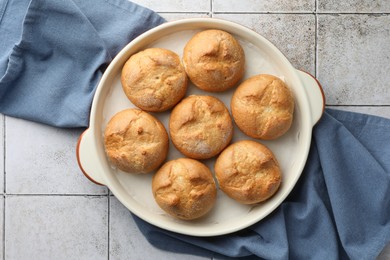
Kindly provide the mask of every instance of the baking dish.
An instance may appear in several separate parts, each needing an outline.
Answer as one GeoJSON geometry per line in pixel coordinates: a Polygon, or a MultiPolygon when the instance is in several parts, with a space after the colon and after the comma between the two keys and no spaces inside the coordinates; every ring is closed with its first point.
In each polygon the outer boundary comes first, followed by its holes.
{"type": "MultiPolygon", "coordinates": [[[[116,198],[134,214],[146,221],[161,228],[183,234],[198,236],[213,236],[231,233],[249,226],[261,220],[279,206],[292,190],[299,178],[306,162],[310,146],[313,126],[317,123],[324,111],[325,101],[322,89],[318,81],[308,73],[295,69],[281,52],[271,43],[260,35],[246,27],[229,21],[212,18],[194,18],[168,22],[146,32],[132,41],[115,57],[106,70],[96,90],[91,108],[90,127],[80,136],[76,151],[78,161],[80,168],[87,178],[98,184],[107,186],[116,198]],[[126,97],[123,92],[120,81],[121,69],[128,58],[133,54],[143,49],[151,47],[158,47],[170,49],[181,56],[185,44],[194,33],[207,29],[220,29],[231,33],[240,43],[244,49],[246,57],[246,70],[244,79],[256,74],[266,73],[275,75],[283,79],[293,92],[296,101],[294,113],[294,120],[291,128],[284,136],[272,141],[257,141],[266,145],[273,151],[281,166],[283,179],[280,189],[272,198],[263,203],[256,205],[242,205],[225,196],[222,191],[218,191],[216,206],[208,215],[197,220],[185,221],[174,219],[162,211],[154,201],[151,189],[152,173],[144,175],[134,175],[122,172],[111,165],[107,160],[104,149],[103,136],[104,128],[111,117],[120,110],[134,106],[126,97]]],[[[221,93],[210,93],[201,91],[190,84],[186,95],[197,94],[214,95],[223,101],[230,110],[230,98],[234,89],[221,93]]],[[[170,111],[162,113],[152,114],[160,119],[167,129],[170,111]]],[[[170,142],[170,150],[167,160],[183,157],[170,142]]],[[[232,142],[244,139],[252,139],[245,136],[236,126],[232,142]]],[[[213,170],[214,158],[203,162],[213,170]]]]}

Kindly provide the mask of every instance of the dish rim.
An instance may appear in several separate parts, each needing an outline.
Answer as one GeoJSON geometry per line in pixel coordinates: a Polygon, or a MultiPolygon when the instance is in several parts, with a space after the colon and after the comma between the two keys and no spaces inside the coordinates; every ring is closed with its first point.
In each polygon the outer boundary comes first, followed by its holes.
{"type": "Polygon", "coordinates": [[[103,174],[104,185],[106,185],[120,202],[126,206],[131,212],[147,222],[167,230],[183,234],[198,236],[211,236],[227,234],[243,229],[261,220],[275,210],[285,199],[295,186],[302,173],[309,151],[311,140],[310,142],[313,124],[311,121],[310,107],[307,92],[296,70],[291,64],[281,51],[265,38],[247,27],[237,23],[217,18],[188,18],[180,20],[165,23],[150,30],[141,35],[128,44],[119,52],[108,66],[99,83],[94,96],[91,109],[90,125],[89,129],[92,133],[93,137],[93,146],[97,148],[97,152],[98,156],[105,156],[104,149],[100,140],[101,134],[99,130],[101,123],[97,117],[98,114],[102,112],[103,107],[102,103],[104,99],[104,89],[105,83],[112,72],[124,57],[129,57],[129,52],[134,49],[144,46],[143,41],[147,40],[154,37],[154,35],[174,28],[182,26],[183,31],[187,27],[192,29],[198,25],[202,26],[198,28],[213,28],[220,29],[219,27],[231,26],[238,31],[243,31],[251,37],[255,37],[263,42],[277,55],[276,59],[283,63],[294,76],[294,80],[299,81],[303,93],[306,93],[305,97],[300,98],[307,101],[300,103],[303,118],[301,120],[308,136],[310,136],[309,140],[303,150],[304,152],[303,159],[300,163],[299,172],[293,180],[287,191],[285,193],[270,210],[249,222],[244,222],[242,224],[220,230],[215,230],[207,231],[199,228],[196,224],[191,227],[184,225],[189,229],[184,231],[176,226],[166,226],[162,227],[160,222],[153,220],[153,216],[145,216],[141,210],[130,203],[122,196],[116,184],[107,174],[103,174]]]}

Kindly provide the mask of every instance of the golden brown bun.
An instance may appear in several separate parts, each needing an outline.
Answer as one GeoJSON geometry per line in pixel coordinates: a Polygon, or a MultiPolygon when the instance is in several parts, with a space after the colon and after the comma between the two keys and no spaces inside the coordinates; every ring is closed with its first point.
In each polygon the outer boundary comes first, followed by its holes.
{"type": "Polygon", "coordinates": [[[218,30],[205,30],[194,35],[185,46],[183,54],[183,63],[186,71],[191,81],[202,90],[214,92],[220,92],[228,89],[234,86],[244,75],[245,61],[245,55],[241,46],[235,38],[230,34],[224,31],[218,30]]]}
{"type": "Polygon", "coordinates": [[[211,210],[215,204],[217,191],[215,183],[210,170],[203,164],[195,160],[187,158],[180,158],[180,159],[169,161],[163,165],[153,177],[152,188],[154,197],[157,203],[164,211],[173,216],[180,219],[189,220],[201,217],[211,210]]]}
{"type": "Polygon", "coordinates": [[[169,50],[158,48],[150,48],[139,52],[131,56],[122,69],[121,80],[123,89],[126,95],[131,102],[138,107],[144,110],[154,112],[159,112],[167,110],[171,108],[183,98],[186,92],[187,86],[187,76],[179,58],[177,54],[169,50]]]}
{"type": "Polygon", "coordinates": [[[233,124],[229,112],[223,103],[215,97],[209,96],[191,95],[180,102],[172,111],[169,123],[169,127],[171,139],[176,148],[185,155],[191,158],[198,159],[205,159],[213,157],[222,151],[231,141],[233,133],[233,124]]]}
{"type": "Polygon", "coordinates": [[[169,146],[167,133],[160,121],[148,113],[138,109],[126,109],[115,114],[107,124],[104,135],[105,149],[108,157],[112,164],[121,170],[131,173],[147,173],[152,171],[159,167],[166,158],[169,146]]]}
{"type": "Polygon", "coordinates": [[[265,74],[261,74],[252,77],[246,80],[238,87],[233,95],[231,102],[232,115],[238,127],[247,135],[254,138],[268,140],[277,138],[286,133],[292,124],[294,108],[294,99],[290,90],[282,80],[274,76],[265,74]]]}
{"type": "Polygon", "coordinates": [[[279,188],[281,181],[281,172],[277,161],[272,152],[265,146],[253,141],[245,140],[233,144],[226,148],[218,157],[215,164],[215,172],[220,188],[224,192],[230,197],[239,202],[245,204],[253,204],[265,201],[273,195],[279,188]]]}

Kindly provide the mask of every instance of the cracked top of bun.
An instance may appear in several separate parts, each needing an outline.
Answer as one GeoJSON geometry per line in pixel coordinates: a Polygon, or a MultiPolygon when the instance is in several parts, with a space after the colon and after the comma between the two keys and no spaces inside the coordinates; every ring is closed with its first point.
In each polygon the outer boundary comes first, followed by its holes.
{"type": "Polygon", "coordinates": [[[221,30],[210,29],[202,31],[194,35],[187,43],[184,49],[183,56],[183,63],[186,71],[192,83],[202,90],[213,92],[222,92],[235,86],[244,75],[245,65],[245,55],[242,47],[238,41],[230,34],[221,30]]]}
{"type": "Polygon", "coordinates": [[[122,70],[121,77],[121,81],[123,89],[126,95],[131,102],[138,107],[146,111],[153,112],[160,112],[168,110],[178,103],[185,95],[188,82],[186,73],[178,55],[170,50],[159,48],[148,48],[131,56],[125,64],[122,70]]]}
{"type": "Polygon", "coordinates": [[[114,166],[123,171],[131,173],[148,173],[158,168],[163,163],[167,156],[169,146],[168,135],[166,130],[160,121],[148,113],[138,109],[127,109],[119,112],[113,116],[105,128],[104,137],[105,150],[109,159],[114,166]]]}

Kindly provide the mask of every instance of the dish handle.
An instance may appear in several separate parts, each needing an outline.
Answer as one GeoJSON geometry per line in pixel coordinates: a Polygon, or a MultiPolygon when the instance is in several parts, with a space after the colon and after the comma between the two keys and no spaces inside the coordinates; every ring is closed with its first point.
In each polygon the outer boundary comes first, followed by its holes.
{"type": "Polygon", "coordinates": [[[325,96],[321,85],[317,79],[309,73],[304,71],[298,70],[298,74],[302,81],[307,92],[309,99],[309,103],[312,114],[312,118],[313,126],[319,121],[325,109],[325,96]]]}
{"type": "Polygon", "coordinates": [[[104,185],[103,175],[99,169],[97,161],[96,163],[96,158],[99,158],[96,151],[97,151],[96,147],[93,142],[93,134],[91,128],[87,128],[79,137],[76,150],[76,154],[79,167],[83,173],[88,179],[96,184],[100,185],[104,185]]]}

